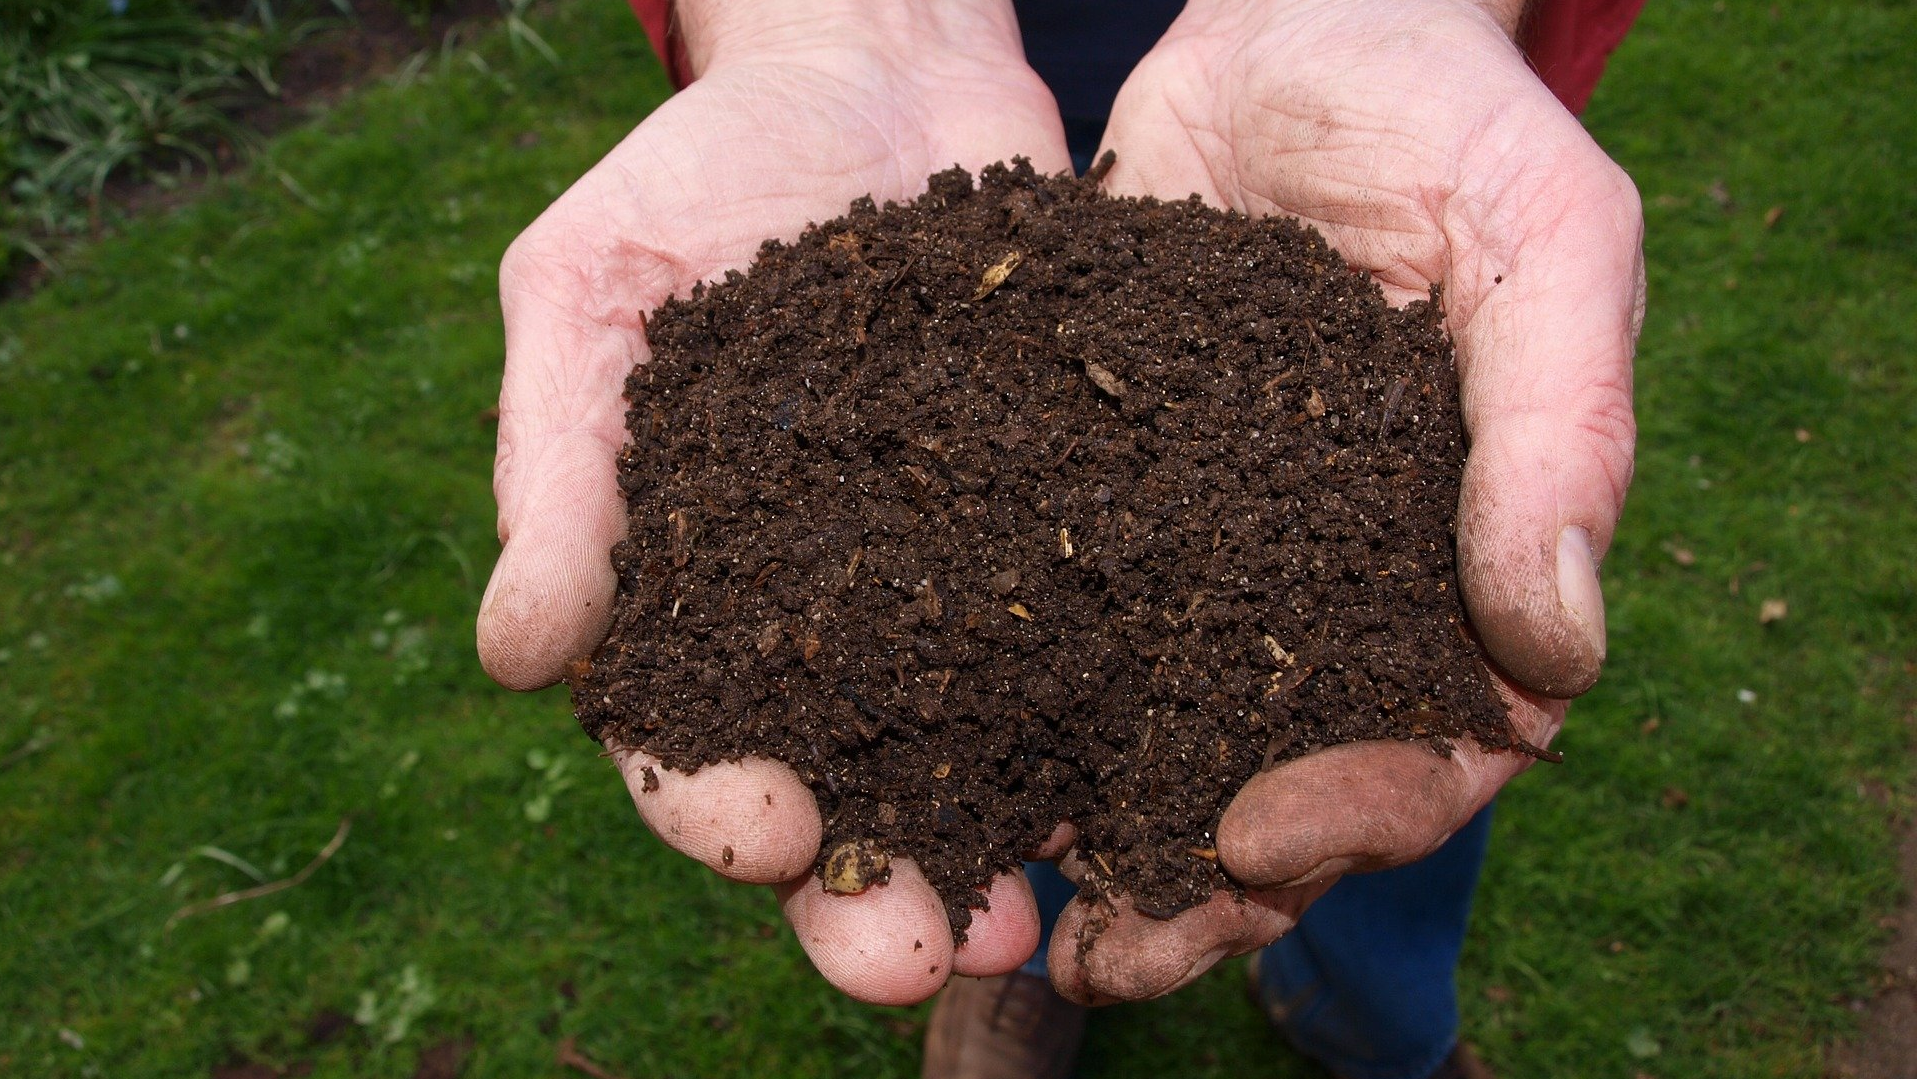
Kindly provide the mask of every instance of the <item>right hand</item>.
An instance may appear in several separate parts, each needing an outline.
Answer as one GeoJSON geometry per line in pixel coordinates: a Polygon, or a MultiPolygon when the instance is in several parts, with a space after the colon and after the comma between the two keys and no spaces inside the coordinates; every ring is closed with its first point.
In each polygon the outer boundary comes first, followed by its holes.
{"type": "MultiPolygon", "coordinates": [[[[1446,326],[1456,340],[1462,414],[1470,439],[1458,520],[1459,579],[1472,624],[1497,666],[1495,683],[1518,736],[1545,747],[1564,720],[1564,699],[1589,688],[1605,655],[1604,614],[1595,561],[1611,540],[1631,474],[1634,443],[1630,364],[1643,305],[1642,220],[1635,188],[1536,76],[1510,38],[1522,5],[1508,0],[1193,0],[1120,91],[1105,141],[1118,154],[1108,191],[1203,200],[1255,216],[1281,214],[1306,221],[1401,304],[1442,281],[1446,326]]],[[[1415,742],[1369,741],[1326,748],[1252,776],[1222,817],[1215,838],[1220,863],[1248,897],[1221,896],[1165,922],[1130,914],[1100,921],[1096,948],[1080,948],[1087,911],[1069,908],[1052,934],[1051,973],[1060,993],[1081,1001],[1141,1000],[1184,985],[1221,959],[1269,944],[1341,875],[1400,866],[1431,853],[1532,762],[1530,755],[1463,745],[1444,757],[1415,742]]]]}
{"type": "MultiPolygon", "coordinates": [[[[664,104],[523,232],[500,268],[506,351],[494,485],[502,550],[478,614],[478,648],[486,670],[506,687],[527,691],[556,683],[569,662],[590,654],[606,632],[616,585],[608,551],[626,533],[626,508],[616,483],[616,458],[624,439],[622,385],[633,364],[650,360],[642,319],[662,302],[753,258],[762,241],[838,215],[859,195],[900,201],[923,191],[927,175],[956,164],[972,169],[1022,153],[1047,173],[1070,167],[1051,94],[1025,64],[1010,3],[999,0],[767,0],[749,5],[721,0],[682,0],[676,11],[698,80],[664,104]]],[[[1038,915],[1022,873],[997,877],[963,947],[955,949],[940,899],[909,862],[896,862],[891,883],[852,897],[828,895],[810,875],[822,832],[815,799],[790,768],[764,759],[714,765],[689,775],[666,771],[640,752],[616,755],[643,819],[667,844],[735,880],[773,885],[807,954],[830,983],[861,1001],[902,1005],[925,999],[953,973],[982,976],[1014,970],[1035,948],[1038,915]],[[642,791],[642,771],[652,767],[658,789],[642,791]]]]}

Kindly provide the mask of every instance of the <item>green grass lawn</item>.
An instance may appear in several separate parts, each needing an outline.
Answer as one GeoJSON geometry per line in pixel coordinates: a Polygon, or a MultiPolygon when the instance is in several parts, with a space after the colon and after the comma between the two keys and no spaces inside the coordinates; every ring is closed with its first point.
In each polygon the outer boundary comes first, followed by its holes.
{"type": "MultiPolygon", "coordinates": [[[[471,618],[494,552],[489,482],[500,345],[493,272],[511,236],[665,94],[664,82],[619,0],[576,0],[539,23],[562,66],[494,46],[437,60],[411,86],[374,88],[274,144],[255,172],[77,255],[67,276],[31,299],[0,306],[0,1075],[200,1076],[240,1057],[340,1074],[407,1075],[428,1046],[470,1036],[469,1076],[551,1075],[561,1038],[622,1075],[914,1076],[921,1010],[873,1010],[835,996],[810,970],[765,892],[724,883],[648,837],[610,767],[572,724],[563,692],[518,698],[491,687],[472,658],[471,618]],[[338,854],[298,887],[166,926],[186,903],[298,871],[350,816],[353,831],[338,854]],[[328,1011],[359,1020],[315,1045],[308,1028],[328,1011]]],[[[1873,977],[1881,916],[1899,897],[1892,819],[1911,806],[1917,507],[1917,121],[1909,107],[1917,10],[1898,2],[1758,5],[1675,1],[1651,6],[1587,118],[1645,193],[1652,302],[1641,355],[1639,480],[1608,571],[1613,664],[1562,735],[1566,764],[1529,773],[1505,796],[1463,977],[1467,1032],[1508,1076],[1815,1076],[1873,977]],[[1775,598],[1789,615],[1761,626],[1761,604],[1775,598]]],[[[1311,1076],[1242,1002],[1236,963],[1182,994],[1094,1017],[1086,1076],[1311,1076]]]]}

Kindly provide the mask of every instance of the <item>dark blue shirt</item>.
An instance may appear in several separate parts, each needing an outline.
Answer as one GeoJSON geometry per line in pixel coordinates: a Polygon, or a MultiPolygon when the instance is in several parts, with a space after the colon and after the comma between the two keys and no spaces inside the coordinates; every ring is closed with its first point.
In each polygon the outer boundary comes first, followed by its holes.
{"type": "Polygon", "coordinates": [[[1028,61],[1056,96],[1075,164],[1081,172],[1087,168],[1100,140],[1115,96],[1134,66],[1159,39],[1182,8],[1182,0],[1014,0],[1028,61]]]}

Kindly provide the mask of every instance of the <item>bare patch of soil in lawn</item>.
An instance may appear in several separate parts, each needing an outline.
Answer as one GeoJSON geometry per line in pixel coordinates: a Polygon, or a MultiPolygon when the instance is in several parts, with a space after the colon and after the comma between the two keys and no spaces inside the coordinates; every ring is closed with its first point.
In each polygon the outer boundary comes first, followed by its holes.
{"type": "MultiPolygon", "coordinates": [[[[1829,1073],[1835,1079],[1917,1079],[1917,817],[1905,816],[1900,853],[1901,874],[1905,892],[1904,903],[1884,921],[1893,935],[1884,953],[1875,996],[1859,1003],[1864,1013],[1858,1038],[1832,1049],[1829,1073]]],[[[1906,725],[1917,735],[1917,709],[1907,715],[1906,725]]]]}

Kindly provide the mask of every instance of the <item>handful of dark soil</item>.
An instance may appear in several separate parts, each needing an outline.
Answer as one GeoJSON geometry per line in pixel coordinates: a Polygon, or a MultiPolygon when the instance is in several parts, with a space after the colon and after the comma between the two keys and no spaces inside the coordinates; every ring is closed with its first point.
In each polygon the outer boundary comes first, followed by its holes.
{"type": "Polygon", "coordinates": [[[1376,738],[1517,745],[1466,629],[1455,576],[1453,526],[1464,448],[1451,346],[1432,302],[1395,310],[1314,231],[1282,218],[1251,219],[1198,203],[1105,198],[1094,179],[1040,176],[1025,163],[934,175],[927,194],[905,206],[863,201],[789,245],[769,241],[750,270],[661,306],[647,327],[654,358],[628,379],[630,445],[620,460],[631,531],[611,554],[621,579],[610,637],[572,679],[577,717],[596,740],[645,748],[677,770],[750,755],[789,763],[815,792],[826,824],[820,866],[830,888],[856,890],[892,855],[913,857],[940,893],[961,935],[988,882],[1067,820],[1076,823],[1093,893],[1128,893],[1143,912],[1166,917],[1232,885],[1217,866],[1212,831],[1229,800],[1257,770],[1330,744],[1376,738]]]}

